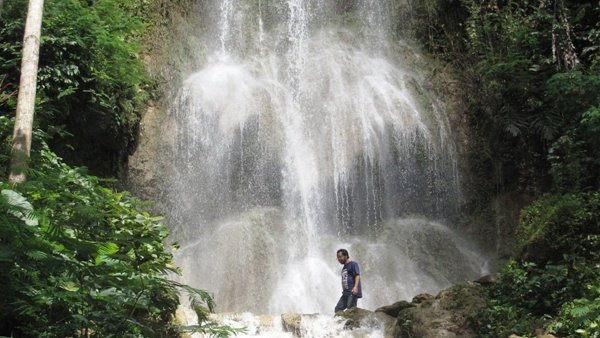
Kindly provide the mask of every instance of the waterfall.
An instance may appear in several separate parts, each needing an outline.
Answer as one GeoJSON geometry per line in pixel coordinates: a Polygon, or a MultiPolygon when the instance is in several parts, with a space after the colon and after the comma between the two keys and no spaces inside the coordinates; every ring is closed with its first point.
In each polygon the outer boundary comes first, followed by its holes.
{"type": "Polygon", "coordinates": [[[424,292],[435,292],[448,285],[480,275],[484,259],[449,228],[461,204],[456,151],[443,106],[428,87],[423,76],[408,60],[421,57],[417,51],[392,36],[396,0],[259,0],[255,1],[201,0],[201,27],[197,33],[206,49],[196,52],[201,67],[187,77],[171,104],[176,126],[172,159],[166,196],[173,237],[182,246],[176,253],[176,264],[182,267],[185,283],[213,292],[219,312],[251,312],[256,314],[305,313],[331,313],[341,293],[336,250],[345,247],[362,268],[364,297],[358,305],[370,310],[424,292]]]}

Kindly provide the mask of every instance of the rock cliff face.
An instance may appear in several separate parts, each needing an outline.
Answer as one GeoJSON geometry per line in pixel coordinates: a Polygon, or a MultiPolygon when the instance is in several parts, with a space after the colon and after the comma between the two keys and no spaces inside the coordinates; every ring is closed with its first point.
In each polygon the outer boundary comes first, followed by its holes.
{"type": "Polygon", "coordinates": [[[143,58],[146,69],[154,85],[154,95],[142,116],[138,146],[134,154],[128,158],[128,171],[124,179],[126,187],[139,197],[159,201],[165,180],[161,173],[167,172],[164,167],[170,164],[170,158],[174,145],[172,139],[174,128],[173,120],[170,116],[169,103],[184,77],[192,71],[195,66],[191,51],[201,48],[198,41],[193,33],[200,23],[195,14],[197,10],[194,0],[153,0],[149,2],[147,14],[150,18],[149,28],[142,39],[143,46],[143,58]]]}
{"type": "MultiPolygon", "coordinates": [[[[129,157],[128,170],[124,179],[126,187],[142,198],[160,201],[164,189],[166,168],[173,165],[169,155],[173,153],[176,145],[173,137],[176,131],[169,105],[184,77],[198,69],[198,64],[206,53],[197,32],[209,23],[200,21],[201,6],[206,6],[206,2],[191,0],[150,0],[148,6],[148,14],[152,23],[143,40],[143,58],[148,72],[154,83],[156,95],[142,117],[138,147],[134,154],[129,157]]],[[[477,194],[476,178],[472,177],[469,160],[472,140],[464,112],[466,108],[465,90],[457,79],[461,76],[456,74],[449,65],[432,60],[423,61],[403,60],[413,67],[428,67],[427,75],[428,89],[434,92],[444,103],[451,128],[457,142],[459,172],[461,172],[461,190],[467,200],[477,194]]],[[[495,198],[479,215],[470,215],[469,211],[463,212],[453,225],[472,240],[483,244],[490,256],[509,256],[512,246],[506,239],[511,237],[518,218],[518,210],[529,201],[520,195],[495,198]]],[[[351,10],[354,2],[338,1],[345,10],[351,10]]],[[[495,262],[491,262],[492,271],[499,265],[495,262]]]]}
{"type": "MultiPolygon", "coordinates": [[[[158,94],[149,105],[142,122],[139,148],[129,159],[129,173],[126,186],[140,197],[159,200],[166,181],[162,174],[169,171],[163,169],[171,165],[170,156],[176,146],[173,140],[175,129],[168,105],[183,78],[196,68],[190,51],[202,49],[194,35],[195,27],[202,24],[196,20],[194,0],[152,0],[157,12],[156,24],[146,38],[144,58],[148,71],[156,85],[158,94]]],[[[468,327],[466,319],[467,313],[485,305],[480,286],[476,284],[457,285],[441,292],[437,296],[419,295],[410,302],[401,301],[378,309],[374,312],[358,309],[339,314],[347,320],[345,327],[350,330],[373,324],[375,320],[383,324],[387,337],[475,337],[468,327]]],[[[493,206],[495,215],[485,219],[472,218],[457,226],[472,236],[488,243],[495,237],[501,238],[510,233],[518,216],[517,210],[526,202],[509,196],[504,199],[498,197],[493,206]]],[[[431,72],[431,80],[449,109],[456,112],[450,116],[453,132],[458,134],[461,172],[469,172],[467,160],[470,136],[466,121],[460,111],[464,109],[460,95],[455,94],[461,90],[443,66],[437,66],[431,72]]],[[[506,253],[500,242],[493,250],[497,253],[506,253]]],[[[467,173],[462,183],[467,186],[471,180],[467,173]]],[[[472,189],[464,188],[466,194],[470,194],[472,189]]]]}

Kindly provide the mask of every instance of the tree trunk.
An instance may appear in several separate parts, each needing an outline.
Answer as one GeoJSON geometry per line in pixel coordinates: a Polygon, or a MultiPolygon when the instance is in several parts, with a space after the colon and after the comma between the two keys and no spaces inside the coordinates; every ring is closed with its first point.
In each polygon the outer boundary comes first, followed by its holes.
{"type": "Polygon", "coordinates": [[[20,79],[15,123],[14,128],[9,179],[9,183],[14,184],[20,183],[25,180],[30,154],[32,135],[32,129],[35,103],[37,75],[39,56],[39,48],[44,0],[30,0],[29,4],[24,36],[20,79]]]}

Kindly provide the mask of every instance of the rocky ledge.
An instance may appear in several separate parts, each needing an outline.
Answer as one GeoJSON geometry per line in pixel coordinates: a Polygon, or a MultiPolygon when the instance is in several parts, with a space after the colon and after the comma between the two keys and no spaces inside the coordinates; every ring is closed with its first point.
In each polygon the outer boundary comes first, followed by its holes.
{"type": "MultiPolygon", "coordinates": [[[[378,308],[374,312],[359,308],[350,309],[336,314],[337,319],[344,320],[344,330],[359,331],[365,329],[381,329],[386,337],[401,338],[451,338],[456,337],[467,338],[476,337],[475,333],[470,329],[468,322],[468,315],[473,311],[485,307],[486,303],[483,292],[483,288],[479,283],[469,282],[465,284],[456,285],[442,291],[436,296],[425,294],[416,295],[411,302],[400,301],[390,305],[378,308]]],[[[301,323],[304,316],[297,314],[285,314],[281,317],[284,330],[293,333],[297,336],[301,336],[301,323]]]]}
{"type": "Polygon", "coordinates": [[[469,282],[465,284],[460,284],[441,291],[436,297],[426,294],[421,294],[414,297],[411,303],[405,302],[400,302],[388,307],[383,307],[376,310],[392,314],[398,308],[395,325],[392,332],[386,332],[386,336],[397,338],[413,337],[434,338],[450,338],[459,337],[464,338],[477,337],[469,326],[468,317],[470,313],[486,306],[483,288],[479,283],[469,282]]]}

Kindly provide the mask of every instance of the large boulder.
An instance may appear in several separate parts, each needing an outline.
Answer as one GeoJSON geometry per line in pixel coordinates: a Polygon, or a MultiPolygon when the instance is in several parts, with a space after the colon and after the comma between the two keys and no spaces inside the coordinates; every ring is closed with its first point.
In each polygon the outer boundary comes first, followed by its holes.
{"type": "Polygon", "coordinates": [[[382,312],[388,315],[393,317],[397,317],[400,311],[410,307],[414,307],[415,305],[406,301],[399,301],[391,305],[381,307],[376,309],[375,312],[382,312]]]}
{"type": "Polygon", "coordinates": [[[485,307],[486,303],[481,285],[471,282],[464,284],[457,285],[442,291],[435,297],[428,295],[420,295],[413,300],[413,306],[404,309],[399,312],[396,322],[393,337],[398,338],[450,338],[457,337],[466,338],[477,337],[468,324],[467,318],[472,311],[485,307]]]}

